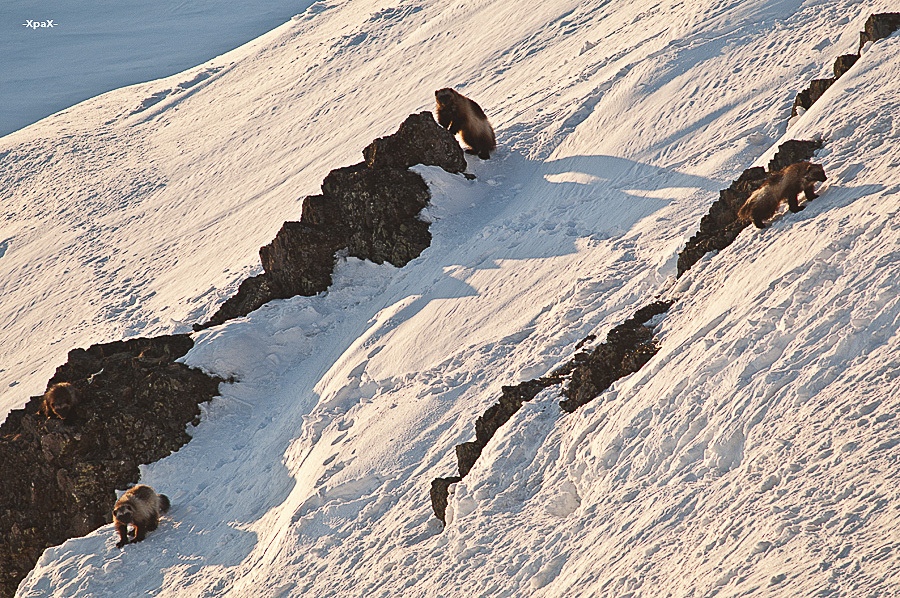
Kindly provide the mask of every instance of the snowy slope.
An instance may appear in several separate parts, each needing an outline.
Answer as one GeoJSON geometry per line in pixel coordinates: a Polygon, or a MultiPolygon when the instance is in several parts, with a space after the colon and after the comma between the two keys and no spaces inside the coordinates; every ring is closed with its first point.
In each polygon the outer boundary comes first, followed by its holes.
{"type": "MultiPolygon", "coordinates": [[[[358,162],[360,149],[373,138],[392,132],[409,112],[431,107],[433,89],[452,83],[487,106],[501,137],[501,157],[520,161],[529,178],[509,183],[509,168],[497,172],[517,195],[512,210],[533,201],[550,228],[573,224],[557,252],[572,252],[571,239],[633,236],[667,260],[706,208],[710,196],[779,135],[792,96],[839,53],[852,49],[865,17],[880,4],[757,3],[684,7],[664,5],[647,12],[639,2],[612,7],[574,2],[491,3],[453,6],[359,1],[347,6],[316,3],[304,15],[245,47],[177,76],[110,92],[0,140],[0,186],[3,190],[0,271],[0,415],[41,391],[70,348],[132,336],[184,331],[213,312],[243,278],[259,270],[257,248],[271,240],[283,220],[297,218],[301,197],[314,192],[329,169],[358,162]],[[632,225],[658,210],[674,224],[647,236],[632,225]],[[545,204],[546,195],[563,197],[557,209],[545,204]],[[608,215],[598,221],[597,196],[608,215]]],[[[637,262],[609,256],[591,272],[615,261],[625,268],[617,277],[630,280],[637,262]]]]}
{"type": "Polygon", "coordinates": [[[828,70],[834,56],[854,50],[863,21],[883,2],[665,2],[658,5],[560,2],[398,3],[351,1],[336,7],[317,2],[305,15],[232,54],[178,77],[112,92],[4,139],[3,180],[29,218],[4,219],[3,337],[27,340],[6,353],[22,357],[2,374],[36,389],[53,338],[73,343],[181,329],[208,314],[257,263],[255,254],[330,168],[350,164],[370,139],[393,131],[406,114],[430,105],[432,89],[452,83],[487,108],[502,147],[490,162],[470,161],[475,181],[420,167],[432,189],[433,246],[402,269],[345,259],[326,295],[274,302],[250,316],[201,333],[186,362],[240,380],[210,404],[191,444],[144,470],[143,481],[172,496],[174,509],[145,543],[117,550],[111,526],[46,551],[18,595],[299,596],[534,596],[889,595],[895,592],[895,478],[898,294],[897,126],[898,35],[878,43],[783,136],[825,138],[819,157],[830,177],[821,198],[762,232],[751,229],[673,284],[675,254],[717,194],[748,165],[765,163],[784,132],[794,93],[828,70]],[[454,445],[474,437],[473,420],[498,397],[501,386],[542,375],[573,354],[575,342],[592,332],[601,335],[661,291],[680,299],[660,327],[662,350],[645,367],[572,416],[559,413],[559,388],[547,389],[503,427],[451,499],[451,519],[443,532],[427,501],[431,479],[455,473],[454,445]],[[212,76],[133,115],[131,110],[200,73],[212,76]],[[35,263],[45,264],[42,278],[26,272],[35,263]]]}

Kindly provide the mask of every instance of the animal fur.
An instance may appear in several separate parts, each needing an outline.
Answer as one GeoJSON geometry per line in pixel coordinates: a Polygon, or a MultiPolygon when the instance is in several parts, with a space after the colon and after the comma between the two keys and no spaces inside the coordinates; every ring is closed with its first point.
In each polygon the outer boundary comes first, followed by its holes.
{"type": "Polygon", "coordinates": [[[468,152],[476,154],[483,159],[489,159],[491,153],[496,147],[496,141],[494,131],[481,107],[475,102],[450,88],[444,88],[435,91],[437,122],[455,135],[459,133],[464,143],[472,150],[468,152]]]}
{"type": "Polygon", "coordinates": [[[738,215],[741,220],[751,220],[760,229],[765,228],[764,221],[770,219],[777,211],[781,203],[786,200],[791,211],[798,212],[806,208],[798,204],[798,195],[803,192],[808,202],[818,197],[814,190],[815,181],[821,182],[827,180],[824,170],[821,165],[804,161],[790,165],[778,172],[771,174],[766,180],[764,184],[751,195],[740,209],[738,215]]]}
{"type": "Polygon", "coordinates": [[[72,416],[79,402],[79,394],[73,385],[67,382],[63,382],[52,385],[44,394],[41,412],[48,417],[58,416],[61,419],[65,420],[72,416]]]}
{"type": "Polygon", "coordinates": [[[133,542],[139,542],[145,539],[147,532],[157,530],[160,514],[167,512],[171,503],[165,494],[157,494],[149,485],[139,485],[130,489],[116,501],[113,512],[115,527],[121,540],[115,545],[120,548],[129,543],[128,525],[134,526],[133,542]]]}

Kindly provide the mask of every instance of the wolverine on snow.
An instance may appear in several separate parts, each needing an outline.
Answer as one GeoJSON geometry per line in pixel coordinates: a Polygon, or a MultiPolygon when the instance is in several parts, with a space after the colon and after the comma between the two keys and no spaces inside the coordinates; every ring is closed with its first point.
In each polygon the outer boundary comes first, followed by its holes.
{"type": "Polygon", "coordinates": [[[115,545],[120,548],[129,543],[128,525],[134,525],[134,537],[133,542],[139,542],[145,539],[147,532],[155,530],[158,526],[160,513],[166,513],[171,505],[167,496],[163,494],[157,494],[149,485],[139,485],[130,489],[116,501],[113,512],[115,528],[120,537],[120,541],[115,545]]]}
{"type": "Polygon", "coordinates": [[[63,382],[52,385],[46,392],[43,397],[43,402],[40,412],[49,418],[55,415],[61,419],[65,420],[72,415],[79,402],[79,395],[74,386],[67,382],[63,382]]]}
{"type": "Polygon", "coordinates": [[[802,190],[808,202],[818,197],[814,190],[815,181],[822,182],[827,179],[822,165],[805,161],[790,165],[783,169],[770,175],[762,186],[753,193],[739,210],[738,215],[741,220],[751,220],[760,229],[765,228],[764,220],[771,218],[776,212],[782,201],[787,201],[791,212],[799,212],[806,207],[798,205],[798,196],[802,190]]]}
{"type": "Polygon", "coordinates": [[[496,147],[496,141],[494,132],[484,112],[477,103],[450,88],[435,90],[437,122],[443,127],[447,129],[454,135],[460,133],[463,142],[472,149],[468,152],[476,154],[482,159],[489,159],[491,153],[496,147]]]}

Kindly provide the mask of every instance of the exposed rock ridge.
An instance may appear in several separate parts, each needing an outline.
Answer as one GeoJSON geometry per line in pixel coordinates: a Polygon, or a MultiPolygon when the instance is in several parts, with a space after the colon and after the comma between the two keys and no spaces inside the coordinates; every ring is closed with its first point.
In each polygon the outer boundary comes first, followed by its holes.
{"type": "Polygon", "coordinates": [[[863,46],[868,42],[874,42],[887,37],[900,28],[900,13],[880,13],[870,15],[864,26],[864,31],[860,32],[860,41],[859,48],[856,54],[847,54],[839,56],[835,61],[833,67],[834,77],[812,80],[808,88],[797,94],[792,108],[791,117],[797,116],[800,110],[808,110],[815,101],[824,94],[827,89],[839,78],[850,69],[860,57],[863,46]]]}
{"type": "Polygon", "coordinates": [[[431,198],[423,178],[407,168],[416,164],[439,166],[448,172],[461,173],[466,169],[465,155],[453,135],[436,123],[431,113],[427,111],[407,117],[395,134],[374,141],[363,150],[364,162],[332,171],[322,182],[322,194],[304,198],[300,221],[285,222],[273,241],[259,250],[264,272],[242,282],[236,295],[228,299],[206,324],[193,326],[197,331],[248,314],[269,301],[301,295],[312,296],[324,291],[331,285],[336,252],[345,250],[349,256],[402,267],[429,246],[431,239],[428,223],[416,218],[431,198]]]}
{"type": "Polygon", "coordinates": [[[80,404],[66,421],[39,414],[42,397],[32,397],[23,409],[12,410],[0,428],[0,596],[10,597],[46,548],[87,533],[111,521],[111,509],[116,499],[115,491],[139,482],[139,465],[153,462],[174,452],[190,440],[185,425],[199,422],[200,404],[218,394],[219,379],[175,362],[194,345],[188,334],[116,342],[69,351],[68,362],[58,368],[49,385],[69,381],[79,392],[80,404]]]}
{"type": "Polygon", "coordinates": [[[570,413],[595,398],[619,379],[637,371],[651,359],[658,351],[659,347],[654,338],[654,326],[649,324],[654,317],[666,313],[675,300],[656,301],[640,309],[630,318],[610,331],[605,342],[601,344],[585,357],[578,360],[573,369],[569,384],[563,393],[567,398],[560,403],[561,409],[570,413]]]}
{"type": "MultiPolygon", "coordinates": [[[[653,339],[653,327],[645,325],[655,316],[667,312],[673,301],[656,301],[639,310],[630,318],[609,332],[606,341],[590,352],[579,352],[564,365],[545,376],[512,386],[502,386],[500,399],[476,419],[475,426],[475,440],[457,445],[456,450],[459,475],[434,479],[430,490],[433,512],[444,523],[449,493],[449,486],[462,480],[469,472],[496,431],[520,409],[523,403],[530,401],[543,390],[571,379],[569,386],[564,393],[569,398],[560,403],[562,409],[570,412],[593,399],[616,380],[639,369],[659,350],[653,339]]],[[[593,339],[592,335],[580,342],[579,346],[593,339]]]]}

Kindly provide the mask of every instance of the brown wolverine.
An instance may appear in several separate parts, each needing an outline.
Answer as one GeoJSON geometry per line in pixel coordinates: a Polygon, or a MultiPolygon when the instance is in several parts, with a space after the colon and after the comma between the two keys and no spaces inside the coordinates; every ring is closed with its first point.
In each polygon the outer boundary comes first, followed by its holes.
{"type": "Polygon", "coordinates": [[[139,485],[130,489],[116,501],[113,512],[116,531],[120,534],[120,541],[115,545],[120,548],[129,543],[128,524],[134,525],[134,537],[133,542],[139,542],[145,539],[147,532],[157,529],[159,521],[159,515],[168,511],[171,503],[165,494],[157,494],[149,485],[139,485]]]}
{"type": "Polygon", "coordinates": [[[49,418],[55,415],[61,419],[65,420],[72,415],[79,402],[79,394],[73,385],[67,382],[61,382],[53,385],[45,392],[40,412],[49,418]]]}
{"type": "Polygon", "coordinates": [[[753,192],[738,212],[738,217],[742,220],[751,220],[760,229],[765,228],[764,220],[771,218],[776,212],[782,201],[787,200],[791,212],[799,212],[806,207],[798,205],[798,196],[802,190],[808,201],[819,197],[814,191],[815,181],[823,182],[827,179],[822,165],[804,161],[790,165],[768,177],[762,187],[753,192]]]}
{"type": "Polygon", "coordinates": [[[489,159],[491,153],[496,147],[496,141],[494,131],[481,107],[475,102],[450,88],[435,90],[437,122],[453,134],[460,133],[463,142],[472,149],[468,152],[476,154],[482,159],[489,159]]]}

